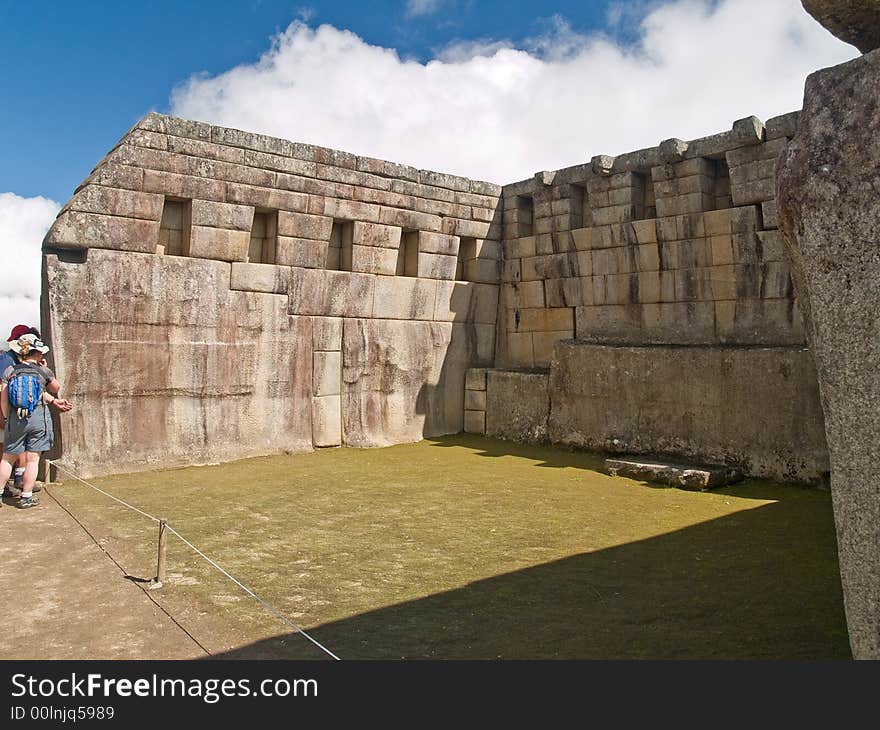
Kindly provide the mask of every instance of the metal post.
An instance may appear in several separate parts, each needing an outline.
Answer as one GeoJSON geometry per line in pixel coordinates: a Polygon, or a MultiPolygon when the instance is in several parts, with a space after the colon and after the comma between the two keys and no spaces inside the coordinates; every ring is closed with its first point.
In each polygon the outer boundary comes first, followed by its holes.
{"type": "Polygon", "coordinates": [[[156,589],[161,588],[164,582],[166,573],[166,555],[167,519],[160,519],[159,524],[158,554],[157,559],[157,569],[155,578],[151,582],[150,589],[156,589]]]}

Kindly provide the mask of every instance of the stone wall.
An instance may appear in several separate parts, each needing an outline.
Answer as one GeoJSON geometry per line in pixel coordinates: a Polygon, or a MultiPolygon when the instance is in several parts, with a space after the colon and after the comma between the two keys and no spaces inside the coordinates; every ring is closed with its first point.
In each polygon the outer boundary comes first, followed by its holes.
{"type": "Polygon", "coordinates": [[[730,132],[688,142],[670,139],[655,147],[615,157],[597,156],[589,164],[543,173],[503,188],[504,221],[502,307],[497,365],[505,367],[548,367],[556,341],[571,338],[604,343],[791,345],[804,344],[803,322],[795,304],[789,264],[777,227],[774,164],[798,126],[796,113],[770,120],[766,125],[753,117],[736,122],[730,132]]]}
{"type": "Polygon", "coordinates": [[[62,424],[65,462],[84,476],[161,465],[220,461],[264,453],[337,445],[378,446],[463,430],[464,373],[468,367],[493,364],[501,235],[498,186],[306,145],[153,114],[140,121],[95,169],[62,210],[45,240],[44,326],[52,333],[55,366],[77,408],[62,424]]]}
{"type": "Polygon", "coordinates": [[[143,118],[112,150],[66,204],[45,240],[47,285],[45,323],[53,334],[56,365],[80,408],[63,424],[64,458],[85,474],[337,445],[378,446],[465,430],[519,440],[550,440],[593,448],[625,443],[625,448],[732,461],[756,474],[817,481],[826,470],[815,386],[786,257],[776,225],[775,163],[798,126],[796,112],[763,123],[752,117],[735,122],[730,132],[688,142],[669,139],[656,147],[560,170],[502,187],[331,150],[155,114],[143,118]],[[767,398],[748,386],[762,371],[796,406],[777,408],[763,443],[751,427],[764,421],[767,398]]]}
{"type": "Polygon", "coordinates": [[[789,261],[778,230],[775,196],[776,161],[797,130],[798,112],[762,122],[752,117],[735,122],[730,132],[692,141],[666,140],[656,147],[615,157],[596,156],[587,164],[543,173],[503,188],[503,255],[496,366],[504,372],[489,372],[484,396],[468,390],[467,430],[521,441],[549,441],[605,451],[661,454],[736,465],[753,475],[809,482],[824,482],[828,464],[814,365],[804,345],[804,325],[794,294],[789,261]]]}

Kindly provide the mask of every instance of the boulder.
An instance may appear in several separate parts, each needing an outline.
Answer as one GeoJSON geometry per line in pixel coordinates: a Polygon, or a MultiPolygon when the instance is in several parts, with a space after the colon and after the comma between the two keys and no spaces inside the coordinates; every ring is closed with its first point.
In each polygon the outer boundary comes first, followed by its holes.
{"type": "Polygon", "coordinates": [[[802,0],[803,7],[822,25],[838,38],[857,47],[863,53],[867,53],[880,47],[880,2],[876,0],[802,0]]]}
{"type": "Polygon", "coordinates": [[[846,610],[853,653],[857,658],[880,658],[880,492],[875,471],[880,454],[880,209],[880,49],[847,63],[812,74],[807,80],[804,106],[797,135],[780,159],[777,180],[779,222],[793,265],[793,279],[808,322],[807,333],[816,362],[831,463],[831,481],[846,610]]]}

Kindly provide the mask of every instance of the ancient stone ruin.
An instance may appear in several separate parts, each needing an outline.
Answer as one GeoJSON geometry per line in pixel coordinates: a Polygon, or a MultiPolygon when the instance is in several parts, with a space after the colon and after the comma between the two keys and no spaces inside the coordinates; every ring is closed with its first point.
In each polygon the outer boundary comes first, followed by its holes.
{"type": "Polygon", "coordinates": [[[547,173],[505,187],[157,114],[145,116],[110,152],[68,202],[45,239],[46,313],[58,367],[80,407],[62,425],[64,459],[84,475],[232,458],[337,445],[380,446],[465,430],[518,440],[544,440],[612,451],[664,453],[741,466],[748,474],[816,482],[829,470],[816,379],[777,224],[774,165],[797,127],[797,113],[771,120],[743,119],[725,133],[689,142],[671,139],[654,148],[547,173]]]}
{"type": "MultiPolygon", "coordinates": [[[[154,113],[139,121],[99,164],[63,208],[44,242],[43,326],[52,340],[55,365],[78,408],[60,424],[58,450],[75,472],[92,475],[336,446],[380,446],[464,431],[519,441],[551,442],[617,453],[660,455],[733,467],[748,475],[824,484],[830,470],[856,479],[859,508],[877,509],[876,488],[845,469],[852,455],[838,429],[871,425],[874,443],[857,449],[877,455],[876,356],[864,390],[834,381],[835,358],[819,355],[826,414],[832,413],[831,470],[818,384],[802,311],[812,309],[814,346],[845,337],[845,313],[827,319],[814,309],[832,309],[840,288],[823,295],[816,261],[808,261],[816,235],[833,234],[787,198],[786,227],[803,248],[794,252],[799,303],[777,211],[777,162],[798,132],[799,111],[762,122],[752,116],[735,122],[729,131],[693,141],[674,140],[616,157],[598,155],[588,162],[502,186],[154,113]],[[861,395],[870,413],[842,416],[833,406],[861,395]]],[[[866,530],[846,500],[835,494],[845,585],[856,654],[877,656],[877,560],[847,575],[848,561],[865,560],[866,530]]],[[[877,346],[875,266],[852,280],[857,296],[870,290],[860,331],[877,346]]],[[[880,224],[875,166],[872,197],[853,199],[853,217],[866,205],[874,243],[880,224]]],[[[878,83],[876,58],[867,56],[853,72],[878,83]]],[[[822,128],[808,94],[807,137],[822,128]]],[[[871,138],[862,147],[876,153],[878,111],[873,109],[871,138]]],[[[797,160],[803,143],[796,142],[787,159],[797,160]]],[[[855,351],[847,366],[866,368],[855,351]]],[[[820,217],[830,214],[819,194],[820,217]]]]}

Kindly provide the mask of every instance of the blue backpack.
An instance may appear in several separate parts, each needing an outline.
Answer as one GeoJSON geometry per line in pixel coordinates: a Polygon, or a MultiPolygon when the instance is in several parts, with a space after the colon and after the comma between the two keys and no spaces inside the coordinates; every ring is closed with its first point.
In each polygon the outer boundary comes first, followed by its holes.
{"type": "Polygon", "coordinates": [[[43,386],[40,376],[30,368],[23,367],[16,365],[8,383],[8,395],[10,406],[16,410],[20,419],[28,419],[35,409],[42,402],[43,386]]]}

